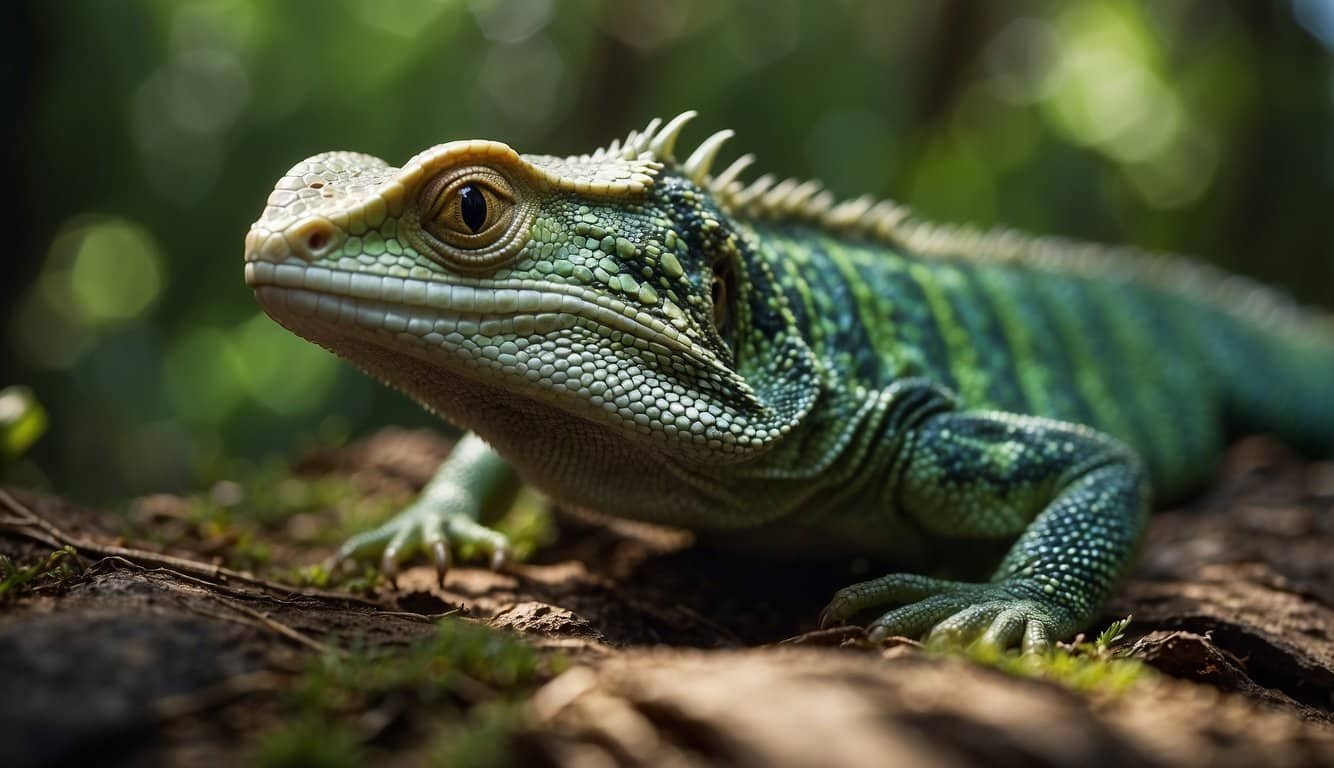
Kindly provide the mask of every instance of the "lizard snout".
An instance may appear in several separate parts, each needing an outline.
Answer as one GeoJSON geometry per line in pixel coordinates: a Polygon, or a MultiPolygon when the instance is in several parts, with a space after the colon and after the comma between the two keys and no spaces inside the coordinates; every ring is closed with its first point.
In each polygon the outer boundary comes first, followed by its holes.
{"type": "Polygon", "coordinates": [[[245,242],[245,262],[265,261],[279,263],[294,257],[310,263],[321,259],[341,245],[344,237],[343,231],[328,220],[321,217],[311,217],[297,221],[281,231],[274,231],[257,223],[248,233],[245,242]]]}

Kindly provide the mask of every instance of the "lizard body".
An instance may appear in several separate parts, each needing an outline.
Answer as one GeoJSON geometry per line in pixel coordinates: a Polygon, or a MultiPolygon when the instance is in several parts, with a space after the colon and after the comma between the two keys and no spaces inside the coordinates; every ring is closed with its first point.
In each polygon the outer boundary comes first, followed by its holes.
{"type": "Polygon", "coordinates": [[[894,204],[864,198],[838,203],[813,182],[738,181],[749,155],[714,175],[711,164],[730,131],[713,134],[682,162],[673,148],[689,112],[583,157],[524,156],[495,141],[450,142],[423,152],[398,169],[365,154],[327,153],[301,162],[281,179],[246,240],[246,277],[265,311],[292,331],[339,354],[469,432],[415,504],[387,525],[349,541],[345,554],[381,553],[387,571],[413,550],[431,551],[442,573],[457,541],[477,542],[503,560],[506,541],[478,521],[484,507],[513,487],[514,472],[561,504],[810,550],[893,555],[911,562],[927,551],[946,554],[963,540],[1014,543],[988,583],[956,582],[900,573],[849,587],[834,595],[824,619],[841,620],[869,607],[899,605],[872,622],[872,637],[928,632],[1038,649],[1085,626],[1129,565],[1152,498],[1176,497],[1208,477],[1229,435],[1252,430],[1273,431],[1312,451],[1334,453],[1334,325],[1252,283],[1171,258],[1002,232],[984,233],[925,225],[894,204]]]}

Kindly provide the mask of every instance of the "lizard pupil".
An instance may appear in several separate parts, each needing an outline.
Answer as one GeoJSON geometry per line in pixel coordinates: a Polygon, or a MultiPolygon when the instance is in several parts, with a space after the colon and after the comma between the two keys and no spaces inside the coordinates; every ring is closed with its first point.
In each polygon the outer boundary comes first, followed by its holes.
{"type": "Polygon", "coordinates": [[[460,215],[464,224],[475,234],[481,231],[487,219],[487,204],[484,193],[473,185],[466,185],[460,191],[460,215]]]}

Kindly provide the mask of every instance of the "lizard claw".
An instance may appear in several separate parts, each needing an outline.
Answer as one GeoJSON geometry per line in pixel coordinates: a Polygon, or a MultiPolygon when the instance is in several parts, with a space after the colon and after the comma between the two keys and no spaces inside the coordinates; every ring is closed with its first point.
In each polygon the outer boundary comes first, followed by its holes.
{"type": "Polygon", "coordinates": [[[385,548],[381,558],[380,568],[381,572],[388,580],[393,588],[397,590],[397,577],[398,569],[397,564],[399,553],[397,548],[390,546],[385,548]]]}
{"type": "Polygon", "coordinates": [[[508,539],[502,534],[478,523],[470,516],[418,503],[374,530],[358,534],[347,541],[333,559],[337,564],[346,560],[374,558],[377,554],[381,571],[395,587],[400,564],[409,557],[418,553],[428,553],[434,566],[437,584],[443,585],[445,575],[453,564],[456,546],[469,546],[481,554],[489,554],[492,568],[502,568],[510,561],[511,551],[508,539]]]}
{"type": "Polygon", "coordinates": [[[437,539],[431,543],[431,550],[437,578],[437,586],[443,588],[446,574],[451,565],[452,557],[447,542],[442,539],[437,539]]]}

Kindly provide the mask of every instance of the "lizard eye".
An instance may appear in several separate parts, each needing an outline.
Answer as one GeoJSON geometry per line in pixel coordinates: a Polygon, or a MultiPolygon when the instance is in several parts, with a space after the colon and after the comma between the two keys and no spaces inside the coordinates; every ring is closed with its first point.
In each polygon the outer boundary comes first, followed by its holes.
{"type": "Polygon", "coordinates": [[[423,227],[442,241],[459,249],[476,249],[491,245],[508,230],[515,208],[513,189],[501,175],[489,169],[471,168],[445,175],[428,184],[423,192],[423,227]]]}

